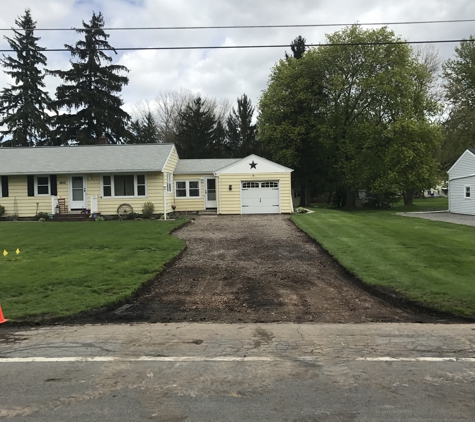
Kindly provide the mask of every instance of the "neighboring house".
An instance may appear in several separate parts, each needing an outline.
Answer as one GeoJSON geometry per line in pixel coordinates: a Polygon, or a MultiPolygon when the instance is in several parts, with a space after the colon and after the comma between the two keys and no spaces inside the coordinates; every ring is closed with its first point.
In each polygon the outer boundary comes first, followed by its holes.
{"type": "Polygon", "coordinates": [[[450,169],[448,170],[449,188],[448,192],[449,202],[449,211],[455,213],[475,215],[475,148],[471,148],[466,150],[450,169]]]}
{"type": "Polygon", "coordinates": [[[250,214],[289,213],[293,211],[290,187],[292,170],[253,154],[243,159],[212,159],[180,160],[174,144],[135,144],[131,145],[102,145],[55,147],[30,147],[0,148],[0,205],[5,207],[5,216],[33,217],[39,212],[55,213],[59,211],[58,203],[65,204],[67,212],[78,212],[85,209],[105,215],[114,215],[121,204],[129,204],[134,212],[140,213],[144,203],[149,201],[155,204],[155,213],[171,212],[173,203],[177,211],[202,211],[208,209],[215,210],[219,214],[250,214]]]}

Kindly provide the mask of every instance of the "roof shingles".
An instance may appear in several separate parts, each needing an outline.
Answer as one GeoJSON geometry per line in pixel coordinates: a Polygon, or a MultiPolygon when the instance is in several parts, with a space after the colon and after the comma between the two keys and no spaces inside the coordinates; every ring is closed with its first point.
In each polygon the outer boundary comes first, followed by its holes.
{"type": "Polygon", "coordinates": [[[4,175],[27,174],[60,174],[83,173],[132,172],[142,172],[161,171],[174,147],[173,144],[137,144],[133,145],[103,145],[81,146],[47,147],[30,147],[0,148],[0,174],[4,175]]]}

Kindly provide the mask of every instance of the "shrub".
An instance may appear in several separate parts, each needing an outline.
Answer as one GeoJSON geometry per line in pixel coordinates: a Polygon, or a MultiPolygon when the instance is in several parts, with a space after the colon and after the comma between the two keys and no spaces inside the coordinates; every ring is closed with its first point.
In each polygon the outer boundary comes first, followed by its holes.
{"type": "Polygon", "coordinates": [[[0,217],[3,216],[4,212],[5,214],[5,209],[1,204],[0,207],[0,217]]]}
{"type": "Polygon", "coordinates": [[[142,216],[147,219],[151,218],[154,212],[154,205],[153,203],[149,201],[144,203],[142,209],[142,216]]]}
{"type": "Polygon", "coordinates": [[[128,214],[127,215],[126,219],[129,220],[135,220],[136,218],[140,218],[141,215],[137,213],[132,212],[128,214]]]}
{"type": "Polygon", "coordinates": [[[105,221],[105,218],[102,216],[97,216],[95,219],[95,221],[102,222],[100,221],[105,221]]]}
{"type": "Polygon", "coordinates": [[[299,214],[304,214],[308,212],[308,210],[307,209],[302,207],[299,207],[294,211],[299,214]]]}
{"type": "Polygon", "coordinates": [[[42,220],[45,221],[49,219],[49,214],[46,212],[40,212],[36,214],[35,219],[36,221],[40,221],[40,219],[44,219],[42,220]]]}
{"type": "Polygon", "coordinates": [[[400,200],[400,196],[394,192],[385,192],[381,193],[371,192],[367,192],[366,197],[364,201],[364,206],[368,208],[375,209],[386,209],[391,208],[392,204],[397,202],[400,200]]]}

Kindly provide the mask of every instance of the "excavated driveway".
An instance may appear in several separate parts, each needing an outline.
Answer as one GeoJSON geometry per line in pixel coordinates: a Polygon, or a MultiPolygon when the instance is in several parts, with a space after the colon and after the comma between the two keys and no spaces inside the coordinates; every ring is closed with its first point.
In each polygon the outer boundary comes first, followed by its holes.
{"type": "Polygon", "coordinates": [[[442,321],[441,317],[420,310],[413,310],[391,294],[382,299],[366,291],[360,282],[350,275],[318,245],[302,232],[285,215],[267,216],[201,216],[174,234],[187,242],[187,249],[177,261],[155,279],[147,283],[126,305],[112,311],[90,314],[82,322],[128,321],[170,322],[189,321],[218,322],[305,322],[359,323],[366,322],[431,322],[442,321]]]}

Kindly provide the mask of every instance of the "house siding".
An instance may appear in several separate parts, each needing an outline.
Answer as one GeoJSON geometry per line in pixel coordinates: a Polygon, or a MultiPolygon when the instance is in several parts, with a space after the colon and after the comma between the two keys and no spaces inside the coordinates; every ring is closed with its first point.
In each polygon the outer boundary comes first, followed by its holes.
{"type": "Polygon", "coordinates": [[[470,177],[462,178],[450,181],[449,184],[449,208],[450,212],[456,213],[463,214],[475,215],[475,175],[470,177]],[[471,186],[471,198],[465,198],[465,186],[471,186]]]}
{"type": "Polygon", "coordinates": [[[157,172],[155,173],[139,173],[146,175],[146,191],[147,195],[138,197],[122,197],[118,198],[112,197],[110,198],[102,197],[101,186],[101,180],[103,175],[93,175],[91,179],[88,182],[88,201],[91,195],[98,195],[98,210],[101,214],[108,215],[113,215],[117,214],[117,209],[121,204],[126,203],[132,206],[134,213],[141,213],[144,202],[152,202],[154,205],[155,213],[163,213],[163,177],[161,172],[157,172]]]}
{"type": "MultiPolygon", "coordinates": [[[[174,183],[175,175],[173,174],[178,163],[179,159],[176,149],[177,148],[173,148],[167,161],[167,162],[163,168],[162,179],[162,192],[163,190],[163,185],[167,184],[167,173],[172,173],[172,187],[171,192],[166,194],[167,212],[168,213],[172,211],[171,205],[174,203],[174,183]]],[[[163,198],[161,203],[161,211],[163,212],[163,198]]],[[[163,195],[162,193],[162,199],[163,195]]]]}
{"type": "Polygon", "coordinates": [[[8,177],[9,193],[9,197],[0,197],[0,205],[5,207],[4,217],[13,215],[17,215],[19,217],[32,217],[41,212],[51,213],[52,209],[52,203],[51,196],[28,196],[27,185],[27,175],[22,175],[16,176],[12,175],[8,177]]]}
{"type": "Polygon", "coordinates": [[[470,151],[466,150],[452,167],[448,172],[449,176],[449,181],[455,178],[467,176],[475,174],[475,157],[470,151]]]}
{"type": "Polygon", "coordinates": [[[256,173],[255,175],[249,174],[220,174],[217,188],[219,192],[218,213],[223,214],[242,214],[241,197],[241,181],[279,181],[280,207],[280,213],[292,213],[291,182],[291,172],[275,173],[256,173]],[[229,185],[232,185],[232,190],[229,190],[229,185]]]}
{"type": "Polygon", "coordinates": [[[183,181],[187,180],[198,181],[200,182],[200,196],[193,198],[177,198],[173,195],[173,200],[176,206],[176,211],[201,211],[205,209],[204,186],[204,181],[201,179],[206,175],[202,174],[186,174],[182,175],[174,174],[173,191],[175,195],[175,181],[183,181]]]}
{"type": "Polygon", "coordinates": [[[473,215],[475,215],[475,156],[470,151],[466,150],[448,172],[449,178],[449,189],[448,193],[449,201],[449,211],[455,213],[473,215]],[[465,198],[465,186],[471,186],[471,198],[465,198]]]}
{"type": "MultiPolygon", "coordinates": [[[[130,204],[136,213],[141,213],[143,204],[149,201],[154,203],[156,213],[163,213],[163,176],[161,172],[154,173],[139,173],[146,175],[147,195],[139,197],[103,198],[101,187],[102,174],[83,175],[86,180],[87,207],[91,206],[91,196],[98,196],[98,210],[101,214],[108,215],[115,215],[120,204],[125,203],[130,204]]],[[[8,216],[16,214],[20,217],[33,217],[39,212],[52,213],[52,196],[28,196],[27,191],[27,175],[21,176],[9,176],[8,180],[9,188],[9,197],[0,197],[0,205],[5,206],[5,212],[4,216],[8,216]]],[[[57,175],[57,195],[61,198],[66,198],[66,204],[69,210],[69,191],[70,175],[57,175]]]]}

